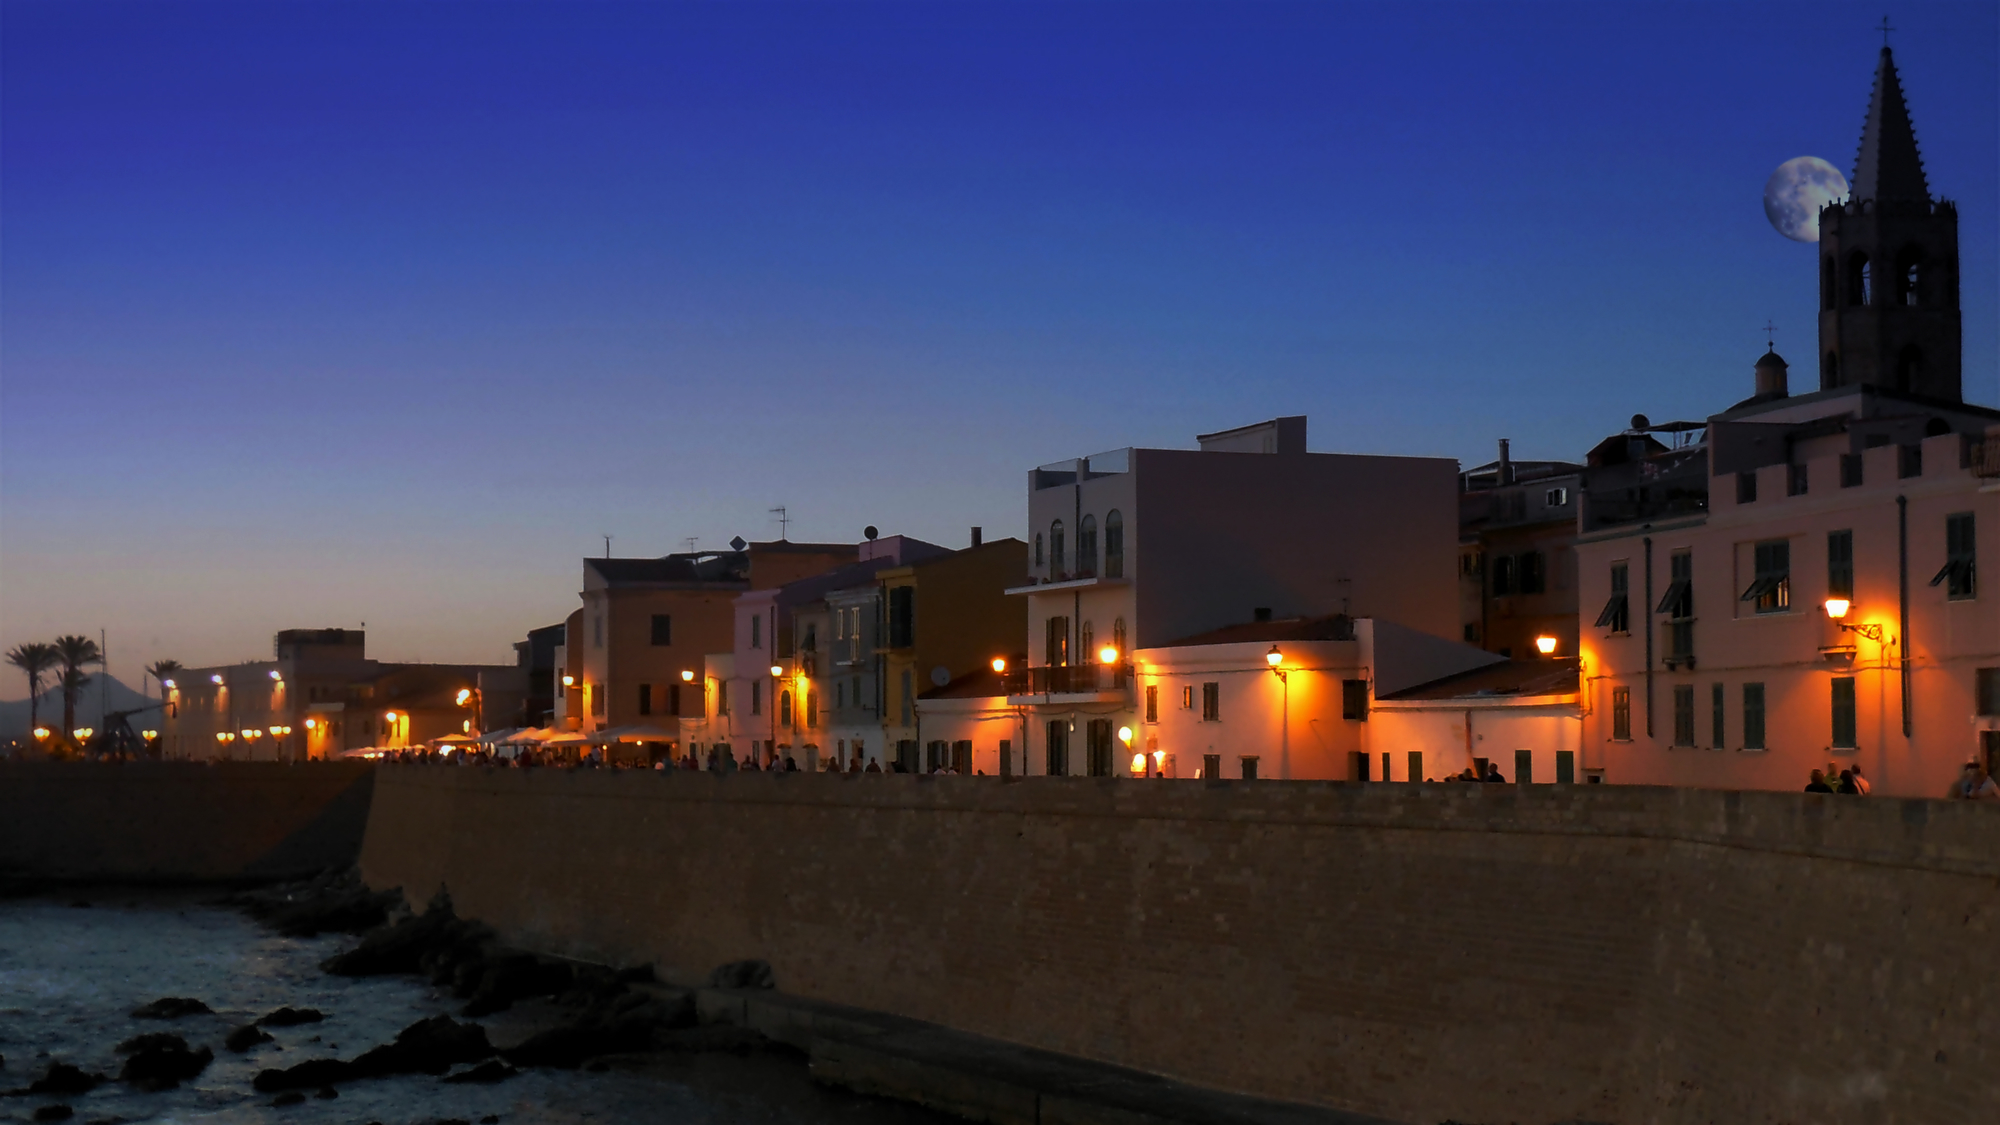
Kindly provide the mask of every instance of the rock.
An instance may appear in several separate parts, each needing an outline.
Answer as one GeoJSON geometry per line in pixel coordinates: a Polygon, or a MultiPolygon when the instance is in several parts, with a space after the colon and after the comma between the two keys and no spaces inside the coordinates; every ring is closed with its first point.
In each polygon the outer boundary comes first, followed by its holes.
{"type": "Polygon", "coordinates": [[[225,1047],[233,1053],[244,1053],[262,1044],[272,1042],[274,1037],[266,1032],[256,1024],[252,1023],[243,1025],[233,1029],[225,1039],[225,1047]]]}
{"type": "Polygon", "coordinates": [[[352,1064],[344,1060],[326,1058],[309,1060],[288,1068],[273,1068],[260,1071],[253,1080],[253,1088],[259,1092],[267,1093],[285,1090],[321,1087],[356,1078],[352,1064]]]}
{"type": "Polygon", "coordinates": [[[320,1022],[324,1019],[323,1013],[315,1009],[298,1009],[287,1006],[279,1008],[255,1021],[258,1025],[283,1027],[320,1022]]]}
{"type": "Polygon", "coordinates": [[[708,981],[711,988],[739,989],[770,989],[774,987],[774,979],[769,962],[762,960],[742,960],[720,966],[713,971],[708,981]]]}
{"type": "Polygon", "coordinates": [[[179,997],[164,997],[134,1010],[129,1014],[133,1019],[176,1019],[191,1015],[212,1014],[212,1010],[204,1003],[196,999],[179,997]]]}
{"type": "Polygon", "coordinates": [[[470,994],[472,999],[462,1010],[463,1015],[475,1018],[506,1010],[519,1000],[562,993],[574,984],[574,973],[569,965],[524,953],[506,953],[490,957],[481,962],[481,972],[470,994]]]}
{"type": "Polygon", "coordinates": [[[355,948],[324,961],[321,968],[336,975],[359,976],[422,972],[435,976],[443,968],[453,967],[492,941],[494,932],[483,924],[460,921],[453,913],[448,895],[441,890],[424,914],[406,918],[370,931],[355,948]]]}
{"type": "Polygon", "coordinates": [[[67,1120],[74,1116],[74,1110],[70,1106],[63,1104],[52,1104],[38,1107],[32,1116],[35,1121],[58,1121],[67,1120]]]}
{"type": "Polygon", "coordinates": [[[621,983],[654,983],[657,979],[654,968],[651,962],[621,969],[616,972],[615,979],[621,983]]]}
{"type": "Polygon", "coordinates": [[[759,1032],[749,1029],[720,1024],[661,1030],[652,1038],[655,1046],[669,1050],[693,1053],[723,1052],[741,1055],[749,1054],[769,1046],[769,1040],[759,1032]]]}
{"type": "Polygon", "coordinates": [[[339,1097],[338,1091],[333,1086],[324,1086],[317,1091],[314,1095],[315,1098],[321,1100],[333,1100],[339,1097]]]}
{"type": "Polygon", "coordinates": [[[52,1062],[42,1078],[30,1084],[25,1093],[32,1094],[74,1095],[86,1093],[108,1080],[104,1075],[85,1072],[71,1064],[52,1062]]]}
{"type": "Polygon", "coordinates": [[[519,1075],[519,1070],[498,1060],[488,1060],[468,1070],[446,1076],[442,1082],[453,1084],[473,1083],[482,1084],[494,1084],[519,1075]]]}
{"type": "Polygon", "coordinates": [[[139,1038],[152,1040],[129,1055],[119,1075],[119,1080],[140,1090],[157,1091],[175,1088],[183,1081],[199,1075],[213,1060],[213,1051],[206,1047],[192,1052],[179,1036],[145,1036],[139,1038]]]}
{"type": "Polygon", "coordinates": [[[474,1023],[460,1023],[447,1016],[437,1016],[414,1023],[400,1032],[394,1042],[374,1048],[357,1057],[352,1064],[357,1076],[405,1073],[445,1074],[453,1065],[480,1061],[495,1054],[483,1028],[474,1023]]]}
{"type": "Polygon", "coordinates": [[[481,1125],[497,1125],[500,1119],[498,1115],[490,1114],[479,1119],[481,1125]]]}
{"type": "Polygon", "coordinates": [[[167,1047],[177,1047],[185,1050],[186,1044],[182,1037],[171,1033],[158,1032],[142,1034],[128,1039],[118,1044],[114,1049],[116,1053],[125,1054],[167,1047]]]}
{"type": "Polygon", "coordinates": [[[328,871],[310,880],[243,892],[225,900],[286,936],[309,937],[325,932],[358,933],[384,924],[392,911],[403,905],[400,891],[372,892],[361,881],[357,871],[328,871]]]}
{"type": "Polygon", "coordinates": [[[586,1070],[593,1073],[601,1073],[608,1072],[610,1065],[602,1061],[596,1061],[587,1065],[586,1070]]]}
{"type": "Polygon", "coordinates": [[[306,1096],[301,1092],[294,1090],[280,1094],[271,1104],[275,1107],[283,1107],[300,1104],[306,1100],[306,1096]]]}

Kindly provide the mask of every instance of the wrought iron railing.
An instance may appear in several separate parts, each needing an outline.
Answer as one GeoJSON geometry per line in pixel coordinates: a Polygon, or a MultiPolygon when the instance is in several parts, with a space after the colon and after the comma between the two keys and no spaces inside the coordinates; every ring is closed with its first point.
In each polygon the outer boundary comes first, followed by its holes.
{"type": "Polygon", "coordinates": [[[1130,680],[1130,668],[1124,664],[1112,665],[1091,664],[1087,665],[1064,665],[1024,668],[1010,672],[1006,677],[1006,690],[1009,695],[1072,694],[1085,694],[1123,690],[1130,680]]]}

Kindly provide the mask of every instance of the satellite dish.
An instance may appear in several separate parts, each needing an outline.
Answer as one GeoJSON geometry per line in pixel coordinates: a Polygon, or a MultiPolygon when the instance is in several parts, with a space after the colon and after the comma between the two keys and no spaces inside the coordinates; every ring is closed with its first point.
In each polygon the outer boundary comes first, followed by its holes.
{"type": "Polygon", "coordinates": [[[734,551],[741,552],[747,547],[747,543],[742,537],[738,536],[730,539],[729,544],[734,551]]]}
{"type": "Polygon", "coordinates": [[[1630,429],[1637,431],[1643,431],[1650,428],[1650,421],[1644,413],[1632,415],[1630,429]]]}
{"type": "Polygon", "coordinates": [[[876,539],[879,533],[877,527],[870,525],[863,529],[864,536],[867,540],[872,541],[876,539]]]}
{"type": "Polygon", "coordinates": [[[934,686],[941,687],[946,686],[952,678],[949,669],[945,666],[940,665],[933,668],[930,674],[930,679],[934,686]]]}

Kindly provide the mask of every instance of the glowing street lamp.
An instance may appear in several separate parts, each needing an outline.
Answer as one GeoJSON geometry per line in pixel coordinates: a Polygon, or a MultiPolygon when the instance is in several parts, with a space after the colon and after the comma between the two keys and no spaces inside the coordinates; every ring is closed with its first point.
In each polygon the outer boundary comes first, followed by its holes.
{"type": "Polygon", "coordinates": [[[1551,655],[1555,651],[1558,642],[1556,637],[1544,634],[1537,637],[1535,642],[1537,650],[1544,656],[1551,655]]]}
{"type": "Polygon", "coordinates": [[[1266,664],[1275,671],[1283,665],[1284,657],[1278,648],[1275,643],[1265,655],[1266,664]]]}
{"type": "Polygon", "coordinates": [[[1005,674],[1008,661],[1003,657],[995,657],[990,661],[990,665],[995,673],[1005,674]]]}
{"type": "Polygon", "coordinates": [[[1850,599],[1836,597],[1826,599],[1823,606],[1827,615],[1842,631],[1852,632],[1878,643],[1884,643],[1885,633],[1882,624],[1874,623],[1859,625],[1851,624],[1844,620],[1853,605],[1850,599]]]}
{"type": "Polygon", "coordinates": [[[1129,747],[1132,741],[1133,733],[1131,726],[1121,726],[1116,733],[1121,743],[1129,747]]]}
{"type": "Polygon", "coordinates": [[[52,729],[45,726],[38,726],[32,731],[34,738],[38,741],[43,741],[49,738],[52,733],[52,729]]]}
{"type": "Polygon", "coordinates": [[[695,673],[691,670],[681,670],[680,677],[684,683],[692,683],[695,678],[695,673]]]}
{"type": "Polygon", "coordinates": [[[216,685],[222,685],[224,682],[224,677],[220,674],[213,674],[210,678],[211,682],[216,685]]]}
{"type": "Polygon", "coordinates": [[[772,665],[769,670],[771,675],[775,678],[782,678],[784,671],[782,667],[778,665],[772,665]]]}
{"type": "Polygon", "coordinates": [[[465,706],[471,700],[473,692],[468,688],[464,688],[459,690],[456,696],[456,703],[460,706],[465,706]]]}
{"type": "Polygon", "coordinates": [[[282,681],[283,677],[279,670],[274,669],[269,672],[269,678],[275,681],[282,681]]]}
{"type": "Polygon", "coordinates": [[[566,688],[574,687],[576,682],[574,675],[566,674],[561,677],[563,686],[566,688]]]}
{"type": "Polygon", "coordinates": [[[1839,621],[1845,618],[1851,607],[1851,599],[1834,597],[1826,599],[1824,606],[1827,615],[1831,620],[1839,621]]]}
{"type": "Polygon", "coordinates": [[[1119,652],[1115,646],[1106,645],[1100,648],[1098,655],[1100,662],[1105,665],[1112,665],[1118,662],[1119,652]]]}
{"type": "Polygon", "coordinates": [[[177,685],[175,681],[171,679],[162,681],[164,687],[171,690],[173,689],[177,689],[177,685]]]}

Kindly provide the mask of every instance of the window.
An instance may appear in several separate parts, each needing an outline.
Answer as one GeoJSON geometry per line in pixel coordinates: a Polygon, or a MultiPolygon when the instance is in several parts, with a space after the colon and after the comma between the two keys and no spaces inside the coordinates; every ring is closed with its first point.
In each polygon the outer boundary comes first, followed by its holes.
{"type": "Polygon", "coordinates": [[[1254,756],[1244,756],[1239,759],[1242,780],[1256,780],[1258,776],[1258,758],[1254,756]]]}
{"type": "Polygon", "coordinates": [[[1129,651],[1127,642],[1128,638],[1126,624],[1123,618],[1119,617],[1114,620],[1112,638],[1113,645],[1118,651],[1121,660],[1125,659],[1129,651]]]}
{"type": "Polygon", "coordinates": [[[1531,551],[1520,554],[1518,561],[1518,568],[1516,578],[1519,592],[1523,595],[1544,593],[1546,584],[1545,557],[1540,551],[1531,551]]]}
{"type": "Polygon", "coordinates": [[[1097,523],[1095,515],[1084,515],[1079,523],[1076,556],[1076,572],[1081,576],[1088,576],[1096,574],[1097,552],[1097,523]]]}
{"type": "Polygon", "coordinates": [[[1831,744],[1834,748],[1851,749],[1856,747],[1856,698],[1855,681],[1853,677],[1836,677],[1831,680],[1831,744]]]}
{"type": "Polygon", "coordinates": [[[972,775],[972,742],[968,740],[958,740],[951,743],[951,767],[956,774],[963,775],[972,775]]]}
{"type": "Polygon", "coordinates": [[[1516,784],[1524,785],[1533,784],[1532,751],[1528,749],[1516,749],[1514,766],[1515,772],[1514,780],[1516,784]]]}
{"type": "Polygon", "coordinates": [[[1556,783],[1565,785],[1574,783],[1575,771],[1574,752],[1567,750],[1558,750],[1555,755],[1556,783]]]}
{"type": "Polygon", "coordinates": [[[1549,488],[1545,494],[1545,506],[1552,507],[1560,507],[1567,506],[1569,499],[1569,490],[1565,487],[1549,488]]]}
{"type": "Polygon", "coordinates": [[[1067,722],[1063,720],[1051,720],[1046,723],[1045,759],[1045,773],[1049,776],[1065,776],[1067,772],[1067,722]]]}
{"type": "Polygon", "coordinates": [[[1112,775],[1113,759],[1112,747],[1113,737],[1113,725],[1110,719],[1094,719],[1087,722],[1086,730],[1086,775],[1093,777],[1108,777],[1112,775]]]}
{"type": "Polygon", "coordinates": [[[1034,566],[1038,568],[1044,565],[1045,560],[1044,549],[1044,540],[1041,533],[1036,533],[1034,537],[1034,566]]]}
{"type": "Polygon", "coordinates": [[[1757,501],[1757,474],[1755,470],[1750,470],[1736,473],[1736,503],[1741,504],[1747,504],[1757,501]]]}
{"type": "Polygon", "coordinates": [[[1610,596],[1596,621],[1596,627],[1607,628],[1614,634],[1625,634],[1630,632],[1628,589],[1629,576],[1628,563],[1618,562],[1610,566],[1610,596]]]}
{"type": "Polygon", "coordinates": [[[1516,560],[1513,556],[1501,555],[1494,559],[1492,570],[1492,595],[1503,596],[1514,593],[1516,560]]]}
{"type": "Polygon", "coordinates": [[[945,767],[949,759],[949,743],[942,740],[931,740],[925,745],[925,773],[937,773],[945,767]]]}
{"type": "Polygon", "coordinates": [[[1755,577],[1741,597],[1741,601],[1754,603],[1755,612],[1759,614],[1781,612],[1789,610],[1789,540],[1775,540],[1755,544],[1753,552],[1755,577]]]}
{"type": "Polygon", "coordinates": [[[1921,478],[1923,471],[1921,444],[1903,444],[1898,447],[1898,479],[1921,478]]]}
{"type": "Polygon", "coordinates": [[[846,686],[844,682],[836,682],[836,709],[839,710],[845,709],[847,705],[846,698],[846,686]]]}
{"type": "Polygon", "coordinates": [[[1833,389],[1840,386],[1838,357],[1837,352],[1829,351],[1825,357],[1822,375],[1821,390],[1833,389]]]}
{"type": "Polygon", "coordinates": [[[665,614],[651,614],[650,643],[655,646],[668,646],[672,644],[672,622],[671,615],[665,614]]]}
{"type": "Polygon", "coordinates": [[[761,614],[753,614],[750,618],[750,647],[754,649],[762,647],[762,637],[761,626],[762,618],[761,614]]]}
{"type": "Polygon", "coordinates": [[[750,714],[755,715],[761,714],[761,692],[762,680],[753,678],[750,683],[751,689],[751,705],[750,714]]]}
{"type": "Polygon", "coordinates": [[[1366,753],[1357,751],[1349,753],[1349,782],[1369,782],[1370,778],[1370,766],[1369,757],[1366,753]]]}
{"type": "Polygon", "coordinates": [[[1181,709],[1193,709],[1194,705],[1194,686],[1184,686],[1181,690],[1181,709]]]}
{"type": "Polygon", "coordinates": [[[1011,739],[1000,739],[998,746],[999,772],[1001,777],[1006,778],[1013,776],[1013,767],[1011,739]]]}
{"type": "Polygon", "coordinates": [[[1462,636],[1465,643],[1475,645],[1480,643],[1479,628],[1478,623],[1467,623],[1462,628],[1462,636]]]}
{"type": "Polygon", "coordinates": [[[590,700],[590,713],[594,716],[603,716],[606,712],[606,702],[604,685],[590,685],[586,690],[590,700]]]}
{"type": "Polygon", "coordinates": [[[1053,580],[1066,572],[1064,532],[1062,520],[1057,520],[1052,523],[1049,536],[1050,542],[1050,576],[1053,580]]]}
{"type": "Polygon", "coordinates": [[[1871,303],[1872,293],[1872,273],[1868,256],[1864,253],[1858,252],[1850,257],[1848,267],[1848,290],[1847,301],[1848,305],[1863,306],[1871,303]]]}
{"type": "Polygon", "coordinates": [[[1065,616],[1052,616],[1045,621],[1045,653],[1044,664],[1050,666],[1062,666],[1070,663],[1069,640],[1069,619],[1065,616]]]}
{"type": "Polygon", "coordinates": [[[908,669],[903,669],[900,674],[900,712],[902,725],[909,726],[913,724],[913,672],[908,669]]]}
{"type": "Polygon", "coordinates": [[[1944,566],[1930,582],[1930,586],[1945,585],[1947,598],[1951,600],[1972,599],[1976,594],[1976,561],[1974,513],[1966,512],[1949,515],[1946,520],[1946,561],[1944,566]]]}
{"type": "Polygon", "coordinates": [[[1106,514],[1104,525],[1104,560],[1103,575],[1108,578],[1123,578],[1124,544],[1124,532],[1122,514],[1115,509],[1106,514]]]}
{"type": "Polygon", "coordinates": [[[1822,267],[1821,290],[1822,309],[1830,311],[1836,307],[1837,294],[1836,267],[1835,259],[1831,254],[1824,258],[1822,267]]]}
{"type": "Polygon", "coordinates": [[[1207,721],[1219,721],[1219,683],[1210,681],[1202,683],[1202,720],[1207,721]]]}
{"type": "Polygon", "coordinates": [[[1921,276],[1921,251],[1915,247],[1907,247],[1899,254],[1895,282],[1897,291],[1895,303],[1909,307],[1917,307],[1919,303],[1921,276]]]}
{"type": "Polygon", "coordinates": [[[1631,741],[1630,705],[1630,689],[1626,687],[1614,687],[1612,691],[1612,739],[1616,741],[1631,741]]]}
{"type": "Polygon", "coordinates": [[[1217,754],[1203,754],[1202,759],[1201,776],[1205,779],[1215,779],[1220,777],[1221,771],[1221,756],[1217,754]]]}
{"type": "Polygon", "coordinates": [[[1342,719],[1349,721],[1367,721],[1369,708],[1368,682],[1364,679],[1344,679],[1342,683],[1342,719]]]}
{"type": "Polygon", "coordinates": [[[682,706],[681,693],[682,685],[677,683],[669,683],[667,691],[667,714],[678,716],[682,714],[682,706]]]}
{"type": "Polygon", "coordinates": [[[817,623],[807,623],[804,627],[804,631],[800,646],[803,652],[817,652],[817,623]]]}
{"type": "Polygon", "coordinates": [[[1809,490],[1809,466],[1804,463],[1792,463],[1787,465],[1787,496],[1794,496],[1805,495],[1809,490]]]}
{"type": "Polygon", "coordinates": [[[639,684],[638,689],[638,715],[651,715],[653,700],[653,684],[639,684]]]}
{"type": "Polygon", "coordinates": [[[1743,684],[1742,724],[1743,728],[1743,749],[1748,750],[1765,750],[1765,685],[1760,682],[1743,684]]]}
{"type": "Polygon", "coordinates": [[[778,721],[780,726],[787,727],[793,726],[793,715],[792,694],[789,690],[781,691],[779,703],[779,712],[778,721]]]}
{"type": "Polygon", "coordinates": [[[1097,647],[1095,643],[1093,622],[1085,621],[1081,626],[1079,638],[1079,647],[1083,664],[1089,664],[1095,662],[1097,658],[1097,647]]]}
{"type": "Polygon", "coordinates": [[[727,679],[718,683],[717,698],[717,715],[725,716],[730,714],[729,693],[729,685],[727,679]]]}
{"type": "Polygon", "coordinates": [[[1862,454],[1841,454],[1840,461],[1840,487],[1845,488],[1860,487],[1864,482],[1864,459],[1862,454]]]}
{"type": "Polygon", "coordinates": [[[914,586],[892,587],[888,592],[888,646],[892,648],[906,648],[914,645],[914,586]]]}
{"type": "Polygon", "coordinates": [[[1691,551],[1677,550],[1670,555],[1670,584],[1655,612],[1666,614],[1669,618],[1667,663],[1669,667],[1693,666],[1693,612],[1691,551]]]}
{"type": "Polygon", "coordinates": [[[1695,709],[1694,686],[1685,684],[1673,686],[1673,714],[1674,732],[1673,745],[1680,747],[1691,747],[1695,745],[1695,709]]]}
{"type": "Polygon", "coordinates": [[[809,728],[816,728],[816,711],[813,704],[812,688],[808,685],[801,689],[800,700],[800,706],[804,713],[805,725],[809,728]]]}
{"type": "Polygon", "coordinates": [[[1713,683],[1711,689],[1711,747],[1718,750],[1726,747],[1725,703],[1725,686],[1721,683],[1713,683]]]}
{"type": "Polygon", "coordinates": [[[1986,667],[1975,669],[1975,713],[1984,716],[2000,715],[2000,667],[1986,667]]]}
{"type": "Polygon", "coordinates": [[[1413,783],[1425,780],[1423,769],[1423,751],[1407,751],[1407,781],[1413,783]]]}
{"type": "Polygon", "coordinates": [[[1854,587],[1853,554],[1853,533],[1850,529],[1828,532],[1828,574],[1827,589],[1829,597],[1852,598],[1854,587]]]}
{"type": "Polygon", "coordinates": [[[1152,724],[1158,722],[1158,685],[1147,685],[1145,692],[1145,722],[1152,724]]]}

